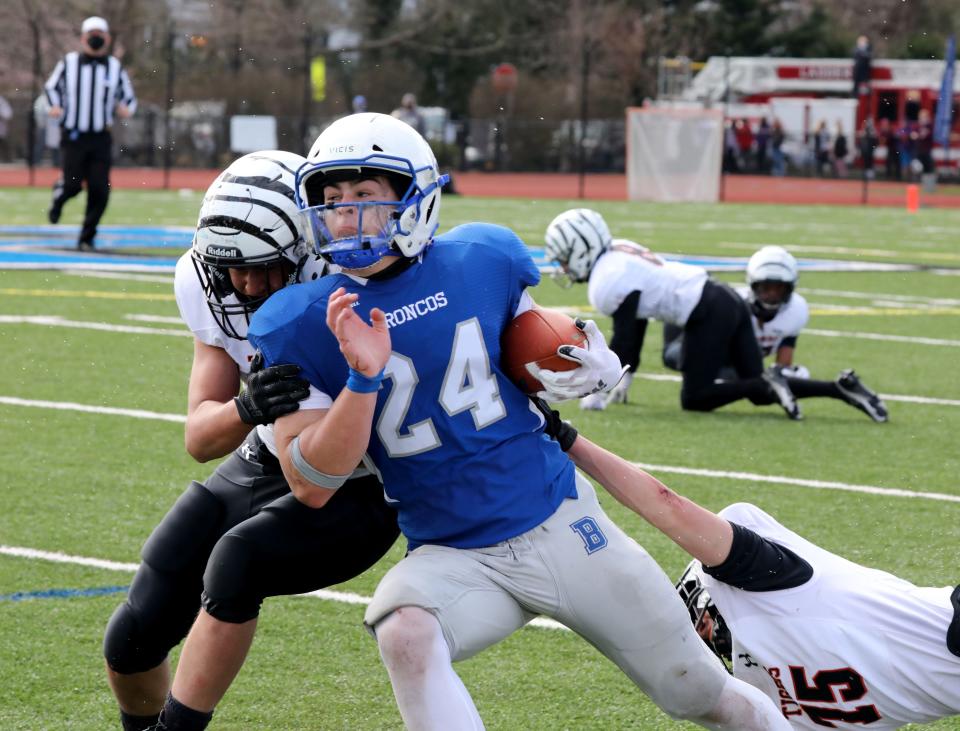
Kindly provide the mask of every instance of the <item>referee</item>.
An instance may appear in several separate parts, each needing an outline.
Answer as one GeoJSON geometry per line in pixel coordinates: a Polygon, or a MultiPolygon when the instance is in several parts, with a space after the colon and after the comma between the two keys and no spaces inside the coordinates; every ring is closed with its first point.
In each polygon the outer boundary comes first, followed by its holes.
{"type": "Polygon", "coordinates": [[[115,114],[126,119],[136,110],[136,99],[129,79],[119,60],[108,53],[111,39],[107,21],[99,17],[90,17],[82,22],[80,39],[81,51],[68,53],[60,60],[45,85],[51,116],[61,119],[62,177],[54,184],[52,201],[48,213],[48,220],[54,224],[59,221],[64,203],[81,192],[84,180],[87,186],[87,204],[77,248],[88,252],[93,249],[97,226],[106,208],[109,196],[109,174],[111,163],[112,139],[110,131],[115,114]]]}

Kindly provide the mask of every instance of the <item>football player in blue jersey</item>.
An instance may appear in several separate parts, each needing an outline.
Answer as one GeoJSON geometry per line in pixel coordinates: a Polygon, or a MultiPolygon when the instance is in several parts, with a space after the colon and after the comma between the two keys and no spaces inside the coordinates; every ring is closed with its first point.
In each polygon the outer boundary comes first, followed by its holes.
{"type": "MultiPolygon", "coordinates": [[[[613,661],[668,714],[716,729],[788,729],[768,698],[727,674],[719,660],[698,639],[671,582],[650,556],[606,517],[589,482],[577,473],[557,442],[544,435],[544,419],[500,368],[500,335],[513,317],[535,305],[526,290],[540,279],[525,244],[509,229],[480,223],[462,225],[437,238],[442,180],[429,145],[413,128],[383,114],[358,114],[335,121],[317,140],[297,178],[306,234],[321,254],[344,269],[342,273],[278,292],[253,317],[249,336],[269,365],[297,363],[312,389],[298,411],[276,421],[278,455],[295,495],[310,507],[323,507],[366,453],[377,467],[409,545],[409,553],[381,579],[364,619],[377,641],[405,724],[412,729],[481,729],[483,725],[472,699],[451,665],[507,637],[539,614],[569,626],[613,661]]],[[[590,343],[590,358],[564,382],[563,396],[580,396],[618,381],[621,365],[601,338],[590,343]]],[[[560,374],[543,371],[539,379],[554,393],[560,374]]]]}

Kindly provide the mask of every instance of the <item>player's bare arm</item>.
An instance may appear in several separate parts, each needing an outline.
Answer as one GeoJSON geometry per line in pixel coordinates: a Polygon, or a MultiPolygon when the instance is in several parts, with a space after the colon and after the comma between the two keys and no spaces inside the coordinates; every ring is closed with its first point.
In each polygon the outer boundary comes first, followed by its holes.
{"type": "Polygon", "coordinates": [[[567,453],[577,466],[593,478],[621,503],[642,517],[706,566],[715,566],[724,562],[730,553],[734,533],[729,522],[673,491],[650,474],[585,438],[581,434],[567,453]]]}
{"type": "Polygon", "coordinates": [[[776,364],[783,367],[789,367],[793,365],[793,361],[795,348],[791,346],[782,346],[777,350],[776,357],[776,364]]]}
{"type": "Polygon", "coordinates": [[[240,388],[240,376],[236,363],[226,351],[194,339],[194,356],[188,391],[188,411],[185,429],[185,446],[189,454],[200,463],[224,456],[239,446],[252,427],[243,422],[233,400],[240,388]]]}
{"type": "MultiPolygon", "coordinates": [[[[328,410],[302,410],[278,419],[275,425],[275,434],[282,468],[296,498],[311,507],[322,507],[333,495],[337,478],[349,476],[361,461],[369,442],[377,394],[375,383],[366,391],[353,390],[349,381],[328,410]]],[[[327,324],[338,339],[341,351],[350,367],[366,380],[378,379],[390,355],[390,338],[383,313],[378,308],[371,311],[371,325],[365,324],[351,308],[358,298],[356,294],[345,294],[342,288],[331,294],[327,309],[327,324]]]]}

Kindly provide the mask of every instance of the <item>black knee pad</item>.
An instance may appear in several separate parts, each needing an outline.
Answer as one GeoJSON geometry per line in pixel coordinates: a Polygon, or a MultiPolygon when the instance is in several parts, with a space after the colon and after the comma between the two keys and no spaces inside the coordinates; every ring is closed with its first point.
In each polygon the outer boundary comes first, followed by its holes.
{"type": "Polygon", "coordinates": [[[162,647],[156,642],[157,636],[144,627],[132,606],[126,601],[115,610],[108,623],[104,637],[103,648],[104,656],[109,667],[114,671],[121,674],[131,674],[147,671],[161,664],[168,654],[170,647],[162,647]]]}
{"type": "Polygon", "coordinates": [[[225,508],[219,499],[200,483],[192,482],[157,526],[145,543],[141,553],[143,560],[159,572],[180,572],[189,565],[199,563],[201,572],[210,551],[220,534],[225,508]]]}
{"type": "MultiPolygon", "coordinates": [[[[242,623],[258,617],[263,598],[257,590],[256,559],[262,553],[255,544],[238,535],[227,533],[215,545],[210,555],[204,575],[204,587],[201,604],[211,616],[221,621],[232,623],[242,623]]],[[[277,571],[285,568],[278,566],[277,571]]]]}

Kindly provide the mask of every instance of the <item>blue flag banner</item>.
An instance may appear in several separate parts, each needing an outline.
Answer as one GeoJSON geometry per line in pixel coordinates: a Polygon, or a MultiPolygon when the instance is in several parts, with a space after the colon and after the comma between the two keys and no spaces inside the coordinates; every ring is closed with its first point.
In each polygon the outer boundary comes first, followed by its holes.
{"type": "Polygon", "coordinates": [[[933,141],[943,146],[948,147],[952,122],[954,75],[954,71],[956,51],[956,37],[952,35],[948,38],[945,59],[945,65],[937,107],[933,135],[933,141]]]}

